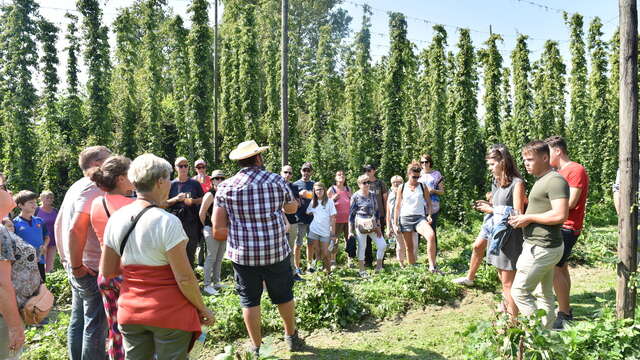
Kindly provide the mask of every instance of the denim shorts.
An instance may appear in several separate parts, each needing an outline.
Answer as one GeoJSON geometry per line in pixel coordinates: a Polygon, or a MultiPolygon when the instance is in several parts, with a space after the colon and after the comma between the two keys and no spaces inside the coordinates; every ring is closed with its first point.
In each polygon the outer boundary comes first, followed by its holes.
{"type": "Polygon", "coordinates": [[[283,260],[274,264],[262,266],[247,266],[233,263],[236,284],[235,288],[240,297],[240,302],[243,308],[255,307],[260,305],[263,288],[263,281],[266,285],[268,294],[273,304],[279,304],[286,303],[293,300],[293,274],[290,263],[290,254],[283,260]]]}
{"type": "Polygon", "coordinates": [[[399,228],[400,232],[415,232],[418,226],[422,221],[426,221],[426,217],[423,215],[413,215],[409,216],[399,216],[399,228]]]}
{"type": "Polygon", "coordinates": [[[330,241],[330,236],[322,236],[311,231],[308,234],[308,241],[310,242],[316,240],[318,240],[323,243],[329,243],[330,241]]]}
{"type": "Polygon", "coordinates": [[[561,231],[563,239],[564,245],[564,249],[563,254],[561,259],[556,266],[560,267],[564,266],[572,252],[573,247],[576,243],[579,236],[579,233],[576,234],[573,230],[569,229],[562,228],[561,231]]]}

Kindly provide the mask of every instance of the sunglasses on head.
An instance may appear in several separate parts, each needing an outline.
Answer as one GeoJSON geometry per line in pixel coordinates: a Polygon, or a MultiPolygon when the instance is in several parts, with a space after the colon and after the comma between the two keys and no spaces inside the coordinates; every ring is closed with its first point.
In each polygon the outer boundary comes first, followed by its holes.
{"type": "Polygon", "coordinates": [[[197,168],[195,169],[205,169],[206,167],[207,166],[199,165],[195,167],[197,168]]]}
{"type": "Polygon", "coordinates": [[[290,171],[283,171],[284,174],[290,174],[288,175],[294,174],[290,171]]]}
{"type": "Polygon", "coordinates": [[[190,166],[188,165],[182,164],[177,166],[179,168],[187,168],[190,166]]]}
{"type": "Polygon", "coordinates": [[[214,177],[213,180],[225,180],[225,178],[223,177],[214,177]]]}

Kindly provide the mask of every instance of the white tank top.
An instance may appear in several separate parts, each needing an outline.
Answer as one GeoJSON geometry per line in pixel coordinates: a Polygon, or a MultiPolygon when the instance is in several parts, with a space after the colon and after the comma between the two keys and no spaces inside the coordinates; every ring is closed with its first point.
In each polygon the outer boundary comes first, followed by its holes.
{"type": "Polygon", "coordinates": [[[423,188],[419,182],[413,191],[409,187],[408,183],[405,183],[403,187],[402,198],[402,202],[400,212],[400,216],[425,215],[426,204],[424,197],[423,188]]]}

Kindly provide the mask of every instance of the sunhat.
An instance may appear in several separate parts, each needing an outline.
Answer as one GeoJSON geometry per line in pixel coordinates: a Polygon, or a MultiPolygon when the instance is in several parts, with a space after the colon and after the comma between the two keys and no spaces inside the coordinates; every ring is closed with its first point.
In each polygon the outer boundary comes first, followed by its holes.
{"type": "Polygon", "coordinates": [[[246,159],[256,155],[265,151],[270,148],[267,146],[259,146],[254,140],[251,140],[240,143],[234,150],[232,150],[229,155],[229,159],[234,161],[246,159]]]}

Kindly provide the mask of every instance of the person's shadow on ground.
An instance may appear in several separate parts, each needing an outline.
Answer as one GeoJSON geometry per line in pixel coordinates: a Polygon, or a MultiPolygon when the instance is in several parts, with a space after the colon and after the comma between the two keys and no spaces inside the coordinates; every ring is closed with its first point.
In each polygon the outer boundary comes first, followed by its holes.
{"type": "Polygon", "coordinates": [[[305,350],[291,355],[290,360],[297,360],[325,359],[346,360],[420,360],[445,360],[446,358],[437,353],[423,349],[412,347],[406,347],[407,353],[403,354],[388,354],[372,351],[347,349],[325,348],[317,348],[310,346],[306,346],[305,350]]]}

